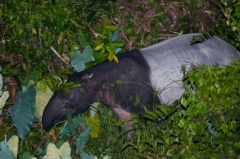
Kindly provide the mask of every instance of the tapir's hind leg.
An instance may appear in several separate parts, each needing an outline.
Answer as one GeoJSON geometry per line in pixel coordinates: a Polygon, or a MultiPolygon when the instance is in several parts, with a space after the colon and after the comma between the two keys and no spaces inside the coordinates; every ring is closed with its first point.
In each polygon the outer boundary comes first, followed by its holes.
{"type": "Polygon", "coordinates": [[[131,139],[134,138],[135,133],[133,129],[134,128],[134,124],[133,121],[131,121],[133,115],[127,111],[123,109],[120,107],[114,107],[112,108],[115,114],[116,114],[120,121],[124,122],[124,128],[127,132],[127,139],[131,139]]]}

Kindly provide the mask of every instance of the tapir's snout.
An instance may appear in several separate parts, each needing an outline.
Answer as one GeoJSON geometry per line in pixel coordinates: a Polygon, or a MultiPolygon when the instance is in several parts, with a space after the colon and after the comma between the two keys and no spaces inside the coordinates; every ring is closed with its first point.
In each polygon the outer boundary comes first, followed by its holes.
{"type": "Polygon", "coordinates": [[[55,113],[57,112],[53,111],[52,111],[47,108],[44,111],[42,118],[42,121],[43,129],[47,131],[50,131],[54,125],[61,121],[66,119],[66,115],[63,111],[63,113],[59,113],[59,111],[56,115],[55,113]]]}
{"type": "Polygon", "coordinates": [[[47,105],[45,109],[44,110],[42,118],[42,121],[43,129],[47,131],[50,131],[54,125],[54,116],[53,112],[48,105],[47,105]]]}
{"type": "Polygon", "coordinates": [[[60,103],[53,101],[55,100],[50,100],[46,107],[45,107],[42,117],[42,121],[43,129],[47,131],[50,131],[54,125],[58,123],[58,122],[66,119],[66,111],[65,111],[66,109],[59,104],[60,103]]]}

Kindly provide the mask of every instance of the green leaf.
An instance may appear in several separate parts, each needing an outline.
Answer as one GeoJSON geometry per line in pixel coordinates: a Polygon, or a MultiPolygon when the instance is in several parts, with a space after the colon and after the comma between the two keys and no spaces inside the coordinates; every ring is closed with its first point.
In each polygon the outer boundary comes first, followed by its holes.
{"type": "Polygon", "coordinates": [[[100,105],[100,102],[93,102],[95,103],[91,104],[90,109],[90,115],[92,118],[96,115],[98,106],[100,105]]]}
{"type": "Polygon", "coordinates": [[[37,88],[43,90],[41,91],[46,92],[47,88],[47,86],[46,82],[40,81],[38,82],[37,83],[37,88]]]}
{"type": "Polygon", "coordinates": [[[0,159],[16,159],[16,158],[13,153],[9,148],[9,147],[6,142],[2,142],[4,141],[0,142],[0,159]]]}
{"type": "Polygon", "coordinates": [[[119,28],[118,26],[116,31],[114,31],[112,39],[112,41],[117,41],[119,37],[120,26],[119,28]]]}
{"type": "Polygon", "coordinates": [[[104,156],[103,159],[112,159],[112,157],[107,155],[108,156],[104,156]]]}
{"type": "MultiPolygon", "coordinates": [[[[79,125],[81,123],[85,129],[86,122],[85,124],[84,117],[85,116],[82,116],[78,115],[77,117],[73,118],[74,128],[76,129],[79,125]],[[84,124],[83,122],[84,120],[84,124]]],[[[61,138],[67,137],[66,136],[70,131],[68,124],[67,126],[67,121],[60,132],[61,136],[61,138]]]]}
{"type": "Polygon", "coordinates": [[[14,135],[8,140],[8,142],[7,143],[9,147],[9,148],[13,153],[16,158],[17,158],[18,150],[18,146],[19,140],[18,136],[14,135]]]}
{"type": "Polygon", "coordinates": [[[40,122],[42,118],[43,111],[51,97],[52,97],[53,93],[49,87],[47,86],[46,85],[46,89],[45,93],[43,90],[37,88],[36,91],[36,104],[35,102],[36,106],[35,108],[34,117],[37,118],[40,122]]]}
{"type": "Polygon", "coordinates": [[[95,157],[91,154],[89,154],[85,152],[84,152],[82,149],[79,153],[82,159],[96,159],[96,157],[95,157]]]}
{"type": "Polygon", "coordinates": [[[22,155],[22,159],[36,159],[38,158],[34,157],[34,155],[32,155],[28,152],[24,152],[23,157],[22,155]]]}
{"type": "Polygon", "coordinates": [[[121,41],[114,41],[110,43],[107,45],[107,46],[115,48],[119,48],[124,46],[124,43],[121,41]]]}
{"type": "Polygon", "coordinates": [[[98,51],[102,49],[104,45],[104,43],[100,43],[100,44],[96,46],[95,51],[98,51]]]}
{"type": "Polygon", "coordinates": [[[77,151],[77,155],[78,153],[80,156],[80,152],[83,151],[83,150],[89,139],[89,135],[90,133],[91,127],[87,127],[79,136],[79,137],[76,142],[77,151]]]}
{"type": "Polygon", "coordinates": [[[73,49],[75,51],[80,49],[78,44],[74,43],[72,43],[70,47],[72,51],[73,49]]]}
{"type": "MultiPolygon", "coordinates": [[[[1,90],[3,86],[3,84],[2,75],[0,74],[0,92],[1,90]]],[[[1,92],[0,93],[0,97],[2,95],[1,92]]]]}
{"type": "Polygon", "coordinates": [[[18,131],[18,136],[23,140],[29,131],[34,117],[35,105],[36,91],[34,86],[30,86],[26,93],[24,95],[21,90],[18,92],[16,101],[11,111],[11,116],[13,120],[14,124],[18,131]]]}
{"type": "Polygon", "coordinates": [[[31,80],[35,82],[39,81],[39,80],[41,77],[42,73],[36,70],[34,70],[34,71],[30,73],[30,75],[25,78],[22,82],[21,85],[24,86],[28,86],[29,85],[29,81],[31,81],[31,80]]]}
{"type": "Polygon", "coordinates": [[[89,38],[88,33],[80,33],[80,36],[78,37],[79,43],[80,41],[81,46],[85,48],[86,47],[89,45],[90,45],[90,41],[89,38]]]}
{"type": "Polygon", "coordinates": [[[93,53],[92,54],[93,51],[90,45],[88,45],[84,50],[82,54],[80,51],[81,50],[77,50],[75,55],[74,56],[71,60],[71,63],[74,68],[77,72],[79,72],[84,70],[86,66],[85,63],[89,62],[94,60],[93,53]]]}
{"type": "Polygon", "coordinates": [[[68,142],[65,142],[60,148],[59,150],[55,145],[56,144],[50,143],[48,144],[46,154],[43,158],[44,159],[59,159],[57,158],[61,159],[59,158],[64,159],[71,159],[71,150],[70,146],[68,142]]]}
{"type": "Polygon", "coordinates": [[[108,18],[104,18],[102,26],[105,27],[108,25],[108,18]]]}
{"type": "Polygon", "coordinates": [[[118,63],[118,59],[117,56],[111,53],[110,53],[108,57],[109,61],[110,61],[114,60],[117,64],[118,63]]]}
{"type": "Polygon", "coordinates": [[[112,25],[107,25],[109,26],[104,27],[110,31],[116,31],[117,29],[117,27],[112,25]]]}
{"type": "Polygon", "coordinates": [[[67,125],[69,128],[72,134],[75,136],[76,134],[75,126],[73,121],[71,113],[68,111],[67,112],[67,125]]]}
{"type": "Polygon", "coordinates": [[[180,98],[182,99],[180,100],[182,105],[186,108],[188,105],[188,100],[184,98],[180,98]]]}
{"type": "Polygon", "coordinates": [[[183,128],[185,124],[185,120],[183,119],[181,119],[178,124],[179,128],[183,128]]]}
{"type": "Polygon", "coordinates": [[[151,117],[156,120],[157,119],[159,118],[158,115],[153,112],[149,111],[148,112],[147,110],[146,115],[152,116],[151,117]]]}
{"type": "Polygon", "coordinates": [[[5,91],[0,98],[0,110],[3,108],[9,96],[9,95],[8,91],[5,91]]]}
{"type": "Polygon", "coordinates": [[[92,118],[93,117],[87,117],[86,115],[85,119],[88,126],[92,127],[92,128],[90,132],[90,136],[93,138],[98,138],[98,136],[100,132],[100,120],[97,114],[92,118]]]}
{"type": "Polygon", "coordinates": [[[154,120],[157,120],[153,117],[147,114],[145,114],[144,117],[150,120],[156,121],[154,120]]]}

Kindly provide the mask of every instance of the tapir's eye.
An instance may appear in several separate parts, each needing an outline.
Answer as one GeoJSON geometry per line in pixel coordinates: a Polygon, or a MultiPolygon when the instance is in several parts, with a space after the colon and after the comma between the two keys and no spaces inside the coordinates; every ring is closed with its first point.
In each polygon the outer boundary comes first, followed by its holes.
{"type": "Polygon", "coordinates": [[[64,103],[67,104],[69,103],[69,99],[68,98],[64,98],[64,103]]]}

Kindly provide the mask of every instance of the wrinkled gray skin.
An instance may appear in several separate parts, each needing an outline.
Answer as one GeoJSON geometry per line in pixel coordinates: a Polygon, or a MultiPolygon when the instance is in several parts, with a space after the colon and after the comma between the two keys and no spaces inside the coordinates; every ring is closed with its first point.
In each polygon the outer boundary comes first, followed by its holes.
{"type": "MultiPolygon", "coordinates": [[[[151,110],[155,104],[171,104],[182,95],[185,90],[181,88],[183,75],[181,72],[182,65],[188,69],[192,64],[198,65],[199,64],[210,65],[219,64],[220,66],[227,65],[231,62],[240,58],[239,52],[232,46],[219,38],[215,36],[201,43],[190,45],[190,42],[194,36],[199,34],[188,34],[178,36],[164,41],[149,47],[135,51],[128,52],[118,55],[119,63],[106,61],[80,73],[73,74],[68,81],[72,81],[76,83],[85,83],[86,87],[72,88],[70,90],[70,94],[66,94],[62,91],[55,92],[45,109],[42,118],[43,128],[48,131],[57,123],[62,120],[66,119],[66,110],[70,111],[74,115],[75,115],[88,109],[93,102],[100,102],[108,104],[121,121],[129,121],[124,124],[127,131],[132,129],[132,123],[129,122],[134,114],[144,113],[145,108],[151,110]],[[156,99],[154,95],[154,90],[158,90],[160,93],[156,99]]],[[[133,133],[128,133],[128,137],[131,138],[133,133]]]]}

